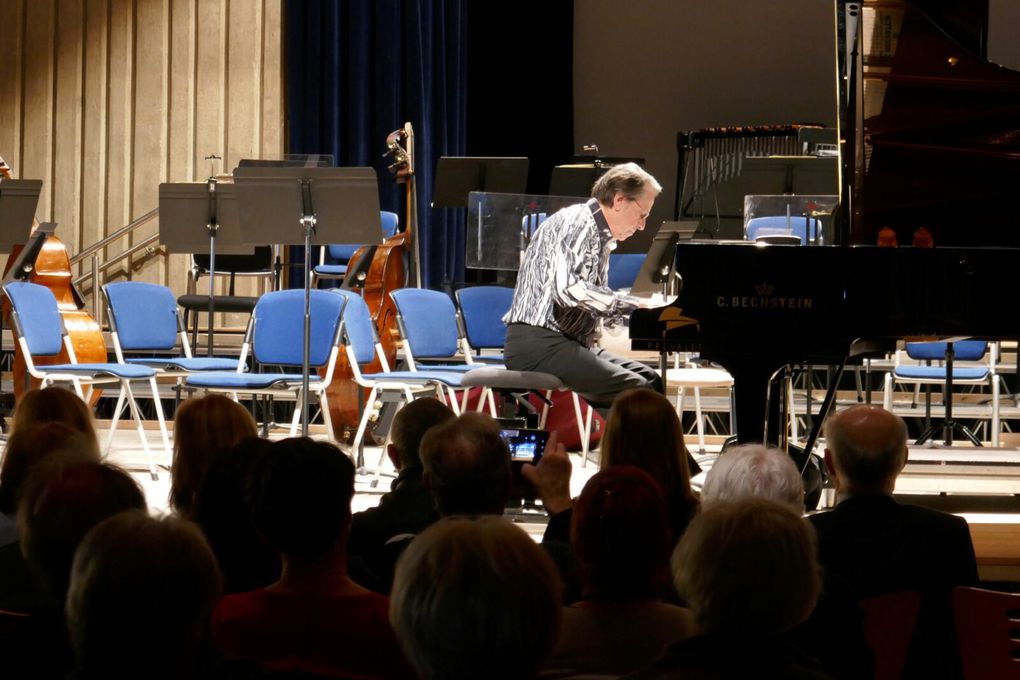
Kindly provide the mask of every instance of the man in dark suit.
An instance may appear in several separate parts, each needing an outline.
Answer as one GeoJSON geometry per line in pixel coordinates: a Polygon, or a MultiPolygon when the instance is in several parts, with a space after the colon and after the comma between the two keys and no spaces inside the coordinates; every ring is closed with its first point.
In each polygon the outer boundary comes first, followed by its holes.
{"type": "Polygon", "coordinates": [[[953,587],[977,584],[976,560],[967,522],[962,518],[924,508],[901,504],[892,497],[895,481],[907,461],[907,429],[901,418],[875,406],[854,406],[831,417],[825,425],[825,462],[835,483],[838,503],[835,509],[810,517],[818,533],[819,561],[827,569],[845,579],[861,599],[898,591],[917,591],[922,600],[904,677],[960,677],[960,672],[950,598],[953,587]]]}
{"type": "Polygon", "coordinates": [[[391,440],[387,447],[387,454],[398,473],[389,492],[383,495],[378,506],[353,515],[348,551],[352,555],[372,555],[380,550],[389,539],[400,534],[417,534],[440,518],[435,508],[432,494],[422,484],[422,462],[418,452],[422,439],[429,429],[455,417],[453,413],[444,403],[432,398],[420,398],[406,405],[396,414],[391,430],[391,440]]]}

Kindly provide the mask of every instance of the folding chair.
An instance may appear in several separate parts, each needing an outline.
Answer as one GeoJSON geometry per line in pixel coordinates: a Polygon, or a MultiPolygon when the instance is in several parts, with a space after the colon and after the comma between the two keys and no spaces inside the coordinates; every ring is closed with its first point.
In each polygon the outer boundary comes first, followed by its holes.
{"type": "MultiPolygon", "coordinates": [[[[506,327],[502,319],[512,304],[513,288],[497,286],[477,286],[458,290],[455,295],[459,309],[464,358],[477,367],[462,378],[462,384],[466,387],[479,386],[486,390],[482,398],[487,398],[491,415],[496,416],[497,411],[492,391],[507,393],[535,392],[544,396],[544,405],[539,420],[539,427],[544,429],[552,391],[565,389],[559,379],[548,373],[511,371],[493,366],[482,368],[478,364],[501,362],[506,335],[506,327]],[[499,354],[479,355],[484,350],[500,350],[499,354]]],[[[572,392],[575,416],[582,444],[582,466],[586,464],[592,417],[590,405],[586,416],[582,416],[579,396],[572,392]]],[[[483,407],[480,398],[478,411],[483,407]]]]}
{"type": "Polygon", "coordinates": [[[104,285],[103,290],[108,302],[108,315],[115,352],[119,363],[140,364],[167,371],[185,374],[213,370],[234,370],[237,361],[229,358],[207,357],[193,357],[185,326],[172,291],[166,286],[141,282],[119,282],[104,285]],[[164,356],[128,356],[131,352],[160,353],[164,356]],[[178,335],[180,339],[180,350],[176,349],[178,335]]]}
{"type": "MultiPolygon", "coordinates": [[[[996,371],[998,356],[998,344],[979,340],[962,340],[953,343],[954,361],[951,377],[953,385],[991,385],[991,444],[998,447],[1000,438],[1000,413],[999,409],[1001,378],[996,371]],[[982,361],[987,354],[988,361],[982,361]]],[[[898,382],[916,386],[914,400],[916,404],[917,393],[922,385],[938,385],[945,386],[949,373],[945,365],[940,363],[945,358],[948,347],[946,342],[907,342],[903,351],[896,351],[894,369],[886,374],[884,390],[884,407],[891,411],[893,406],[893,389],[898,382]],[[904,353],[916,363],[905,363],[903,357],[904,353]]],[[[966,428],[951,419],[950,426],[979,446],[979,440],[966,428]]],[[[940,431],[941,427],[929,428],[916,443],[920,443],[940,431]]],[[[930,421],[930,393],[926,397],[926,419],[930,421]]],[[[943,394],[943,405],[952,404],[953,394],[943,394]]]]}
{"type": "MultiPolygon", "coordinates": [[[[320,263],[312,269],[311,286],[315,287],[319,279],[327,279],[340,280],[345,279],[350,259],[363,244],[331,244],[320,249],[320,263]],[[327,253],[334,263],[327,263],[325,257],[327,253]]],[[[382,240],[395,235],[399,225],[399,217],[396,213],[388,211],[380,211],[382,234],[382,240]]]]}
{"type": "MultiPolygon", "coordinates": [[[[304,321],[304,292],[301,288],[267,293],[260,298],[254,309],[234,372],[217,371],[192,374],[184,385],[214,392],[230,393],[236,400],[237,393],[283,396],[293,395],[297,402],[290,428],[290,436],[295,436],[301,419],[302,389],[302,374],[298,372],[245,373],[249,351],[261,366],[299,367],[303,364],[302,330],[304,321]]],[[[330,384],[338,353],[340,324],[345,299],[325,291],[311,290],[311,315],[309,363],[312,372],[309,378],[309,396],[318,396],[329,438],[335,439],[325,388],[330,384]],[[325,367],[325,376],[321,378],[317,371],[325,367]]]]}
{"type": "Polygon", "coordinates": [[[82,387],[103,384],[117,383],[119,387],[118,397],[105,448],[110,448],[121,413],[126,402],[135,421],[140,440],[147,459],[151,477],[155,480],[158,476],[137,403],[131,388],[131,381],[143,380],[149,383],[165,451],[170,456],[171,447],[155,378],[156,370],[146,366],[116,363],[101,363],[79,364],[63,323],[55,297],[47,287],[36,284],[18,281],[6,284],[3,289],[11,304],[12,325],[25,360],[29,375],[42,381],[43,386],[67,382],[84,401],[85,397],[82,387]],[[57,356],[62,348],[71,361],[63,364],[36,366],[33,356],[57,356]]]}
{"type": "Polygon", "coordinates": [[[1020,677],[1020,637],[1016,634],[1020,623],[1020,594],[994,591],[971,587],[956,587],[952,594],[952,604],[964,676],[969,680],[997,680],[1020,677]]]}
{"type": "MultiPolygon", "coordinates": [[[[380,393],[393,392],[407,402],[422,394],[435,394],[438,399],[446,399],[455,413],[461,413],[453,390],[461,387],[461,374],[456,372],[424,370],[391,371],[380,343],[368,308],[363,299],[356,293],[339,289],[333,289],[327,293],[346,300],[341,327],[340,336],[357,384],[371,390],[365,405],[373,404],[380,393]],[[371,374],[362,374],[362,367],[373,361],[377,358],[384,371],[371,374]]],[[[359,465],[362,461],[362,447],[364,435],[371,415],[371,410],[367,405],[362,414],[352,447],[359,465]]],[[[377,466],[373,485],[378,484],[384,451],[377,466]]]]}

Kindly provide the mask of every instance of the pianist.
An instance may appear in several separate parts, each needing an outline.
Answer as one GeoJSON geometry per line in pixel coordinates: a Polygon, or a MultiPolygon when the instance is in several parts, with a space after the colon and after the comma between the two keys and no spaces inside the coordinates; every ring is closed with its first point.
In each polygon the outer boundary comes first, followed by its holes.
{"type": "Polygon", "coordinates": [[[656,179],[632,162],[614,166],[594,184],[591,200],[557,211],[540,226],[524,255],[511,308],[503,320],[509,328],[505,344],[506,367],[515,370],[551,373],[599,410],[608,408],[616,394],[628,388],[647,387],[661,391],[661,379],[653,369],[595,347],[603,323],[617,322],[641,304],[638,299],[611,291],[607,285],[609,255],[617,243],[642,230],[661,187],[656,179]]]}

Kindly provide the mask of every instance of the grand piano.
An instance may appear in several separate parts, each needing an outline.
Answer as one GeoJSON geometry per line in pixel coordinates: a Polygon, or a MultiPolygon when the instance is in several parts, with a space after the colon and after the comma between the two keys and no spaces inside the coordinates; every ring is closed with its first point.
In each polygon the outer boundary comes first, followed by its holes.
{"type": "Polygon", "coordinates": [[[727,368],[735,378],[735,412],[738,441],[779,441],[779,427],[769,427],[768,386],[773,375],[784,366],[801,362],[842,366],[847,358],[906,337],[978,337],[992,339],[1020,337],[1020,318],[1010,301],[1020,250],[1020,219],[1007,203],[1020,183],[1020,74],[988,62],[981,56],[988,12],[971,12],[974,3],[961,0],[835,2],[842,42],[838,84],[841,123],[842,205],[839,245],[811,247],[694,241],[677,244],[673,269],[682,286],[675,301],[665,307],[635,310],[629,323],[634,350],[692,351],[727,368]],[[913,232],[923,225],[933,233],[936,248],[881,248],[873,245],[882,226],[895,229],[900,244],[910,244],[913,232]]]}

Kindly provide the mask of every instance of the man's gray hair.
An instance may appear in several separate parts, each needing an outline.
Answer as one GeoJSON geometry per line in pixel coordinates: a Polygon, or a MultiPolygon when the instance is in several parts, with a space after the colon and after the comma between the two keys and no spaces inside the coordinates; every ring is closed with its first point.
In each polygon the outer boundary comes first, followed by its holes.
{"type": "Polygon", "coordinates": [[[782,503],[799,513],[804,511],[804,490],[802,478],[794,462],[781,450],[759,444],[746,444],[727,449],[716,461],[707,474],[701,493],[702,505],[707,506],[718,501],[735,501],[751,498],[763,498],[782,503]]]}
{"type": "Polygon", "coordinates": [[[654,177],[635,163],[630,162],[617,165],[612,167],[595,182],[591,195],[604,205],[612,204],[616,193],[620,192],[625,197],[632,200],[639,198],[647,188],[651,188],[656,195],[662,192],[662,187],[654,177]]]}

